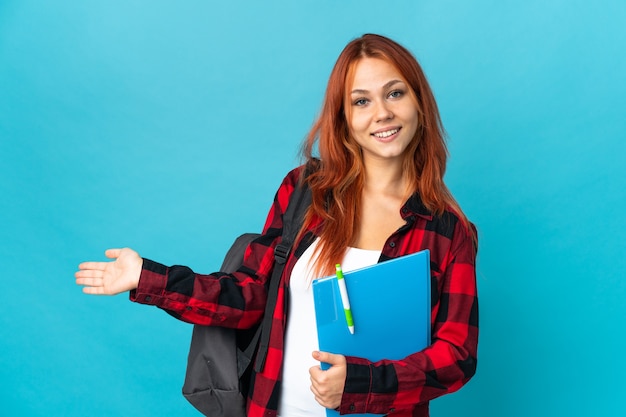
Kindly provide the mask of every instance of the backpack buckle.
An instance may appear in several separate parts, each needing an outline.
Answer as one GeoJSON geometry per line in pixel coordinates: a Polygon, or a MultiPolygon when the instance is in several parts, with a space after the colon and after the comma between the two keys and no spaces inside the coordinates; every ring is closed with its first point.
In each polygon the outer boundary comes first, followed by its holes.
{"type": "Polygon", "coordinates": [[[275,258],[278,263],[283,264],[285,263],[290,252],[290,247],[282,244],[282,242],[275,247],[274,252],[275,258]]]}

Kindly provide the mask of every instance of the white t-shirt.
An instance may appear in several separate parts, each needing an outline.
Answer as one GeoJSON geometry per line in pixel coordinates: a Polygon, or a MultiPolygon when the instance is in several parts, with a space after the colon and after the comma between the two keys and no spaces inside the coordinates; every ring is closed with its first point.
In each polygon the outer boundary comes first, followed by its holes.
{"type": "MultiPolygon", "coordinates": [[[[325,409],[315,399],[310,389],[311,384],[309,370],[312,366],[319,366],[319,362],[312,358],[312,352],[318,349],[318,345],[312,287],[311,282],[318,277],[312,276],[312,255],[318,241],[317,239],[303,254],[295,264],[291,276],[289,290],[289,312],[287,320],[287,329],[285,337],[282,390],[278,411],[279,417],[326,417],[325,409]]],[[[377,263],[382,251],[348,248],[342,262],[342,268],[345,272],[377,263]]]]}

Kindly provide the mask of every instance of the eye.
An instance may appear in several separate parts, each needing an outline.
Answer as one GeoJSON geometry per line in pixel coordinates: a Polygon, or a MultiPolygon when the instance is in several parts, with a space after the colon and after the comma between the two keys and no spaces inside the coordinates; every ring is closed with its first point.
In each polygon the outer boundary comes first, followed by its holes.
{"type": "Polygon", "coordinates": [[[360,99],[353,100],[353,105],[358,106],[363,106],[367,104],[368,102],[368,100],[364,98],[358,98],[360,99]]]}
{"type": "Polygon", "coordinates": [[[389,98],[399,98],[403,96],[404,95],[404,91],[400,90],[392,90],[388,95],[389,98]]]}

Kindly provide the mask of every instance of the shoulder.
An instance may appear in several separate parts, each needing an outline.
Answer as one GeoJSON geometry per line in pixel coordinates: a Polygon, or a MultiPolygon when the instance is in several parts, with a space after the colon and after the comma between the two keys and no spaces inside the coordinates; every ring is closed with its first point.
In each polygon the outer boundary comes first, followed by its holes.
{"type": "Polygon", "coordinates": [[[296,167],[287,173],[283,180],[279,189],[279,195],[288,199],[298,185],[304,181],[313,173],[319,169],[319,160],[314,158],[306,163],[296,167]]]}
{"type": "Polygon", "coordinates": [[[451,252],[464,258],[472,259],[476,256],[478,248],[478,241],[477,230],[474,224],[466,218],[463,214],[459,214],[456,210],[449,208],[440,215],[435,217],[439,220],[440,228],[446,231],[446,238],[450,240],[450,248],[451,252]]]}
{"type": "Polygon", "coordinates": [[[476,226],[463,214],[458,212],[455,208],[450,207],[441,214],[433,216],[440,224],[448,229],[453,234],[458,234],[464,237],[476,236],[476,226]]]}
{"type": "Polygon", "coordinates": [[[416,191],[408,200],[402,210],[403,216],[408,216],[412,215],[425,220],[425,223],[417,222],[418,227],[422,227],[429,232],[433,232],[442,238],[451,240],[455,237],[462,237],[475,235],[475,227],[464,215],[452,207],[447,208],[441,212],[435,212],[425,206],[419,194],[416,191]]]}
{"type": "Polygon", "coordinates": [[[302,180],[303,175],[306,169],[306,165],[304,164],[294,168],[286,174],[282,181],[278,190],[275,198],[277,203],[284,209],[287,207],[290,198],[295,189],[302,180]]]}
{"type": "Polygon", "coordinates": [[[474,258],[477,252],[477,235],[475,226],[461,213],[454,208],[450,207],[438,213],[426,208],[416,193],[407,203],[408,215],[413,215],[416,220],[413,224],[414,231],[419,235],[422,247],[430,248],[433,258],[441,258],[439,262],[443,263],[447,257],[463,253],[462,258],[474,258]]]}
{"type": "Polygon", "coordinates": [[[284,184],[288,184],[295,185],[300,181],[308,177],[312,174],[320,170],[321,164],[320,160],[316,158],[312,158],[305,163],[304,163],[294,168],[288,172],[283,181],[284,184]]]}

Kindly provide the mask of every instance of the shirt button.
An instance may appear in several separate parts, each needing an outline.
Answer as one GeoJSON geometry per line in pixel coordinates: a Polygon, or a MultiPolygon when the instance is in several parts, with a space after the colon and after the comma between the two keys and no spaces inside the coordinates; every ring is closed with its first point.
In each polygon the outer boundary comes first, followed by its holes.
{"type": "Polygon", "coordinates": [[[390,408],[389,411],[391,413],[395,412],[395,408],[390,408]]]}
{"type": "Polygon", "coordinates": [[[188,306],[186,307],[186,311],[191,311],[192,309],[192,307],[188,306]]]}
{"type": "Polygon", "coordinates": [[[355,411],[356,409],[355,405],[353,404],[351,404],[349,408],[350,408],[350,411],[355,411]]]}
{"type": "Polygon", "coordinates": [[[150,296],[146,296],[145,299],[145,301],[150,302],[152,299],[152,297],[150,296]]]}
{"type": "Polygon", "coordinates": [[[395,248],[396,244],[395,242],[390,242],[389,245],[391,248],[395,248]]]}

